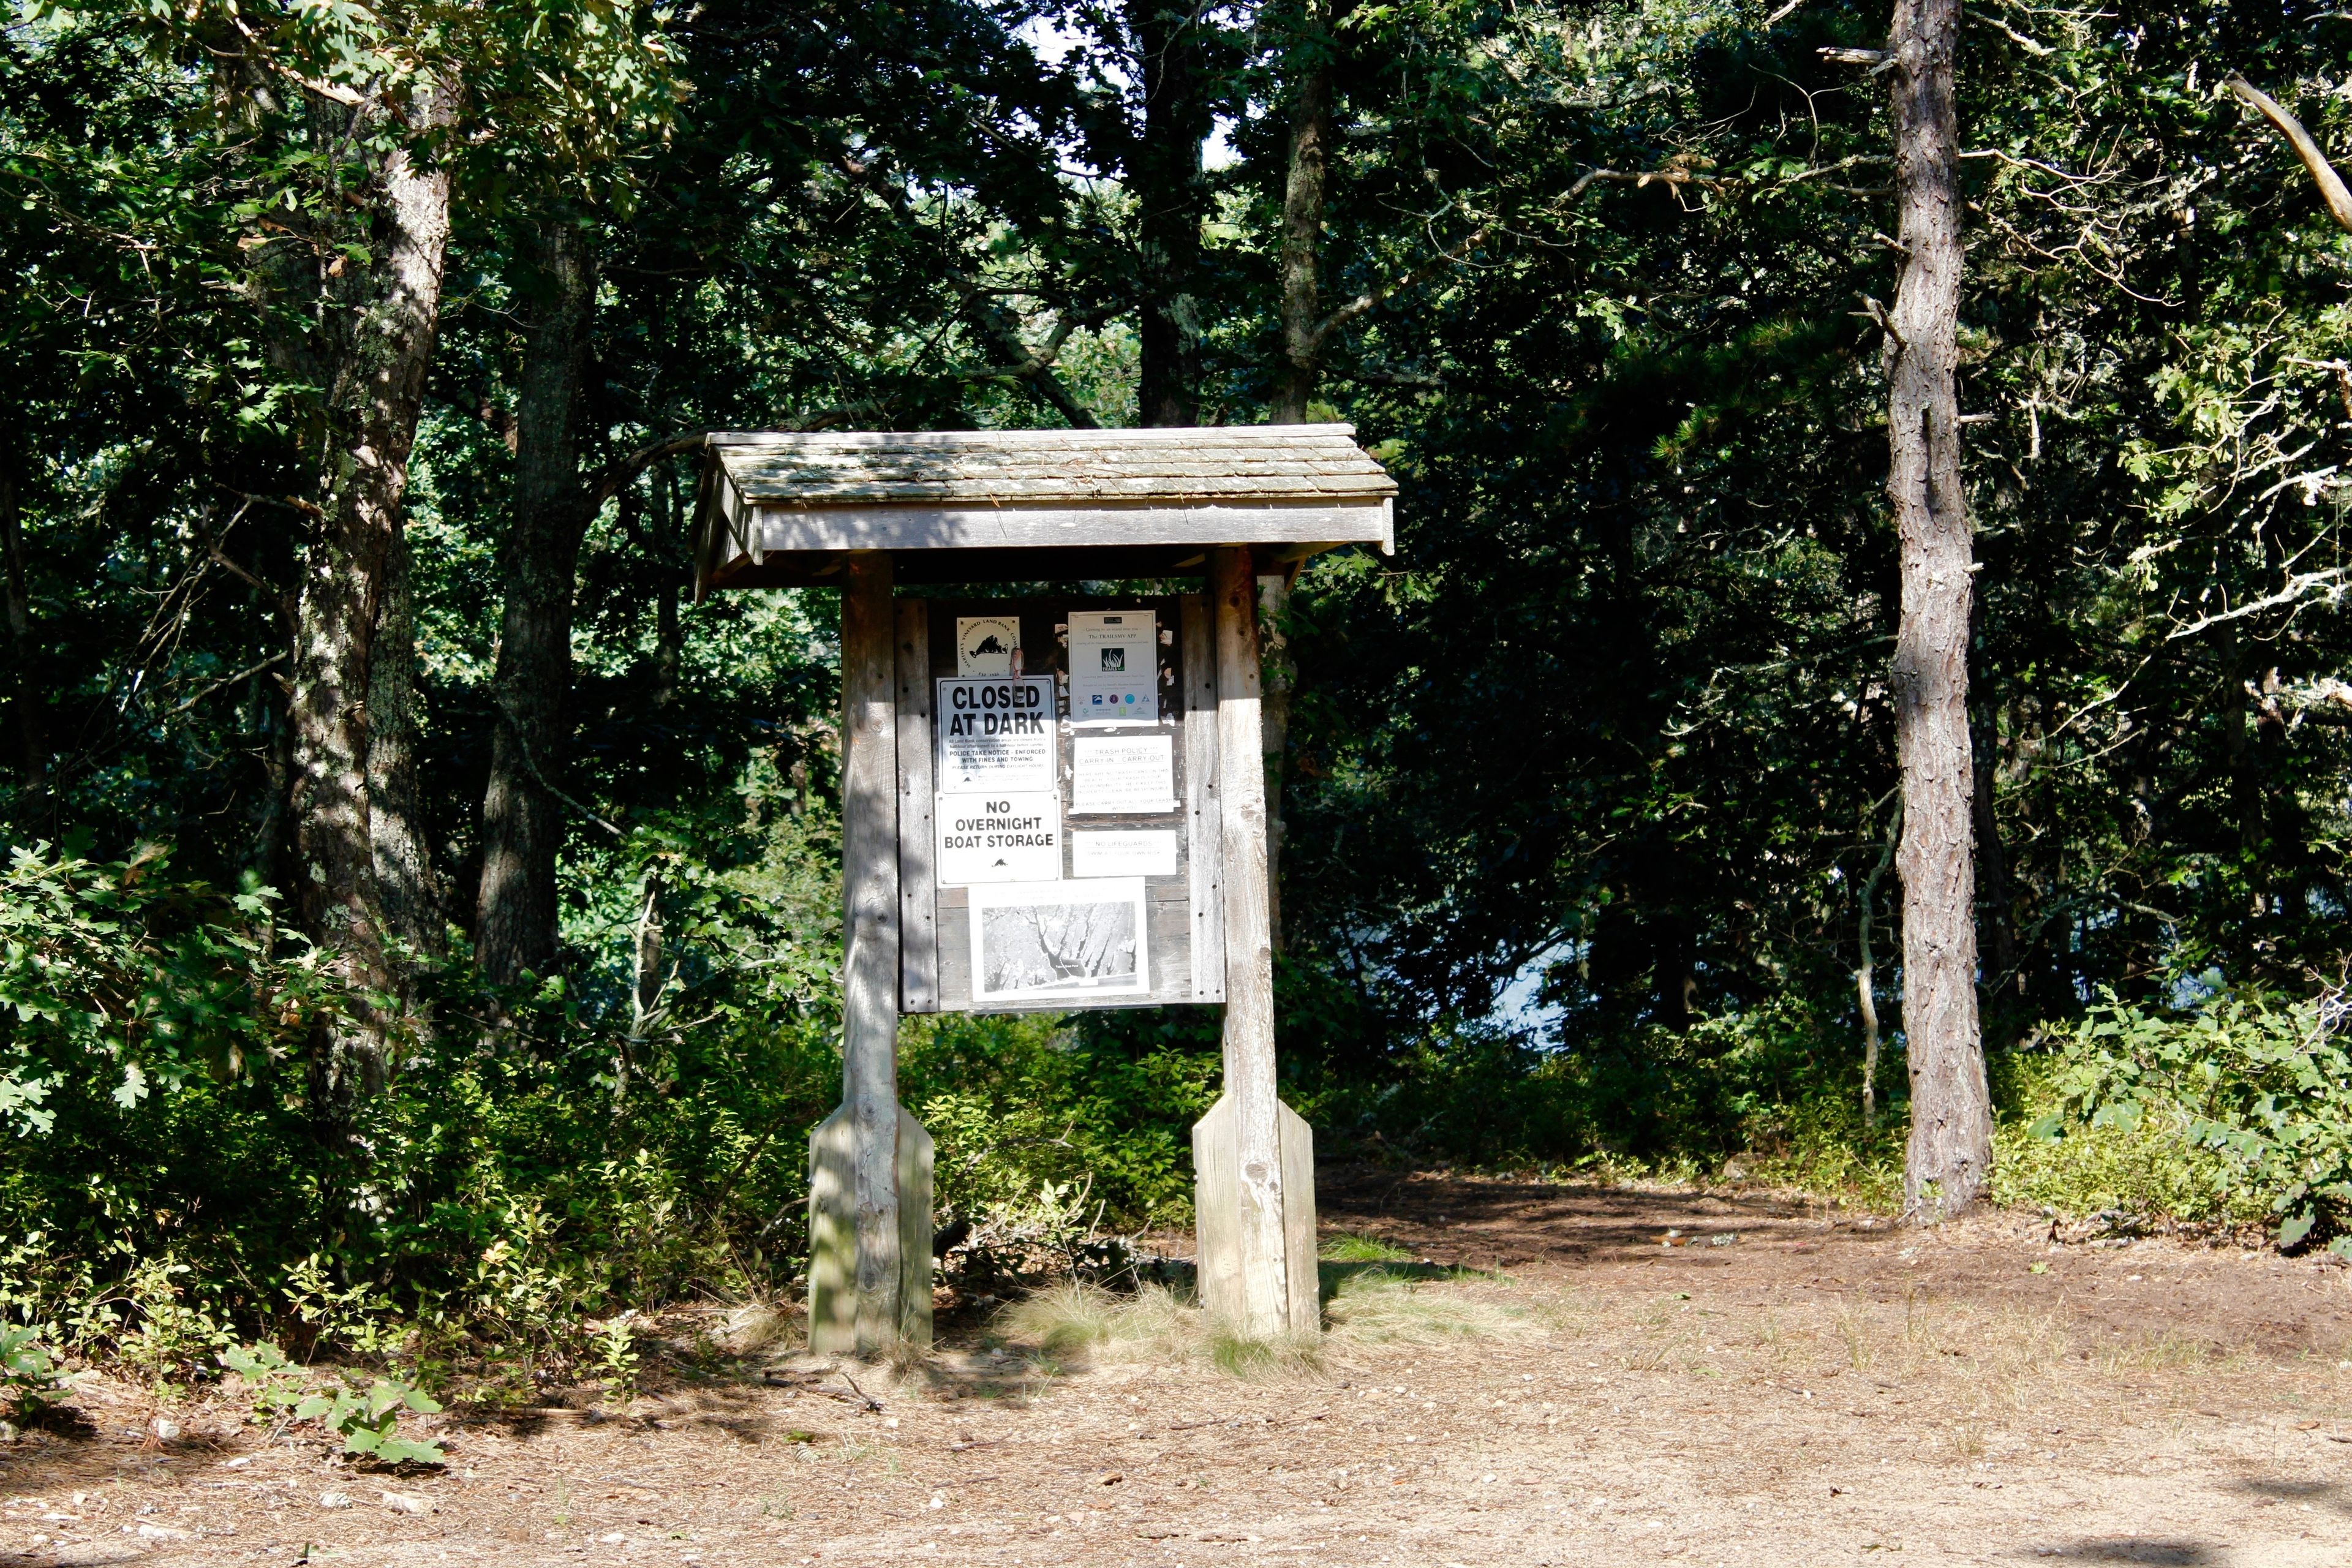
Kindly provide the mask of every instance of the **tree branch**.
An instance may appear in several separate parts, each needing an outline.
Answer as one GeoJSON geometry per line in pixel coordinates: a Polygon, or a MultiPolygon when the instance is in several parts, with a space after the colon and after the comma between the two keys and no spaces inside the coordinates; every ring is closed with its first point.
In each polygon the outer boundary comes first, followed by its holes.
{"type": "Polygon", "coordinates": [[[2352,189],[2348,189],[2320,147],[2293,113],[2234,71],[2223,81],[2226,88],[2262,114],[2285,138],[2315,182],[2332,218],[2343,228],[2352,233],[2352,189]]]}
{"type": "Polygon", "coordinates": [[[708,443],[706,431],[668,437],[641,448],[604,467],[586,487],[586,510],[591,517],[655,462],[667,457],[700,449],[708,443]]]}
{"type": "Polygon", "coordinates": [[[1318,354],[1332,333],[1401,293],[1408,291],[1446,268],[1458,264],[1487,239],[1496,226],[1484,223],[1454,246],[1435,255],[1393,281],[1361,294],[1339,306],[1314,328],[1310,337],[1310,347],[1318,354]]]}

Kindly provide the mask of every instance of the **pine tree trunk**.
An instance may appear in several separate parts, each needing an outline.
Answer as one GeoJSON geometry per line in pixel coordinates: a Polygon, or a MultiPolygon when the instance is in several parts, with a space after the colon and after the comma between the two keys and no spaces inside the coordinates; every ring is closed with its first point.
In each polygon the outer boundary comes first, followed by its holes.
{"type": "Polygon", "coordinates": [[[1991,1122],[1977,1006],[1971,803],[1974,784],[1967,703],[1973,548],[1960,483],[1956,377],[1958,310],[1963,258],[1953,61],[1960,19],[1959,0],[1896,0],[1891,101],[1902,268],[1888,331],[1890,468],[1888,484],[1899,533],[1903,605],[1894,668],[1905,821],[1898,863],[1904,887],[1904,1018],[1913,1106],[1906,1178],[1907,1207],[1918,1218],[1936,1220],[1971,1207],[1981,1195],[1990,1167],[1991,1122]]]}
{"type": "MultiPolygon", "coordinates": [[[[390,552],[400,527],[411,449],[434,346],[450,214],[448,174],[402,146],[385,155],[374,196],[377,259],[357,294],[341,291],[341,350],[325,411],[326,468],[317,532],[301,566],[289,715],[293,739],[293,775],[289,809],[294,823],[299,906],[307,927],[347,982],[381,995],[387,984],[383,919],[376,878],[370,796],[371,661],[390,552]]],[[[362,1001],[314,1041],[309,1076],[312,1115],[331,1133],[345,1129],[356,1097],[380,1089],[386,1072],[391,1018],[377,1005],[362,1001]]],[[[444,123],[449,109],[446,89],[421,89],[406,117],[411,130],[444,123]]]]}
{"type": "Polygon", "coordinates": [[[1201,228],[1209,203],[1201,150],[1213,126],[1212,109],[1205,97],[1199,14],[1160,0],[1129,0],[1129,26],[1141,61],[1144,89],[1144,121],[1129,173],[1139,207],[1140,275],[1139,419],[1146,426],[1191,426],[1198,422],[1198,347],[1202,327],[1198,289],[1202,250],[1201,228]]]}
{"type": "Polygon", "coordinates": [[[556,861],[565,831],[562,805],[550,788],[562,749],[572,669],[570,643],[578,552],[589,518],[579,470],[579,437],[595,282],[592,259],[575,230],[555,226],[541,240],[535,261],[537,297],[526,314],[524,360],[517,407],[518,436],[514,511],[503,555],[504,605],[494,694],[498,713],[482,815],[483,859],[475,931],[477,962],[487,978],[500,985],[551,973],[558,952],[556,861]]]}
{"type": "MultiPolygon", "coordinates": [[[[1305,423],[1319,372],[1319,253],[1328,188],[1328,156],[1332,121],[1332,71],[1327,34],[1318,12],[1311,8],[1297,47],[1305,62],[1292,107],[1279,265],[1284,356],[1276,370],[1270,419],[1276,424],[1305,423]]],[[[1286,825],[1285,818],[1288,720],[1297,668],[1288,650],[1287,631],[1292,577],[1285,574],[1259,579],[1260,617],[1263,638],[1262,740],[1266,773],[1269,931],[1273,950],[1279,954],[1286,946],[1281,874],[1286,825]]]]}
{"type": "Polygon", "coordinates": [[[1328,144],[1332,120],[1332,69],[1321,27],[1313,26],[1299,47],[1312,55],[1309,65],[1299,79],[1292,109],[1279,264],[1284,359],[1277,371],[1271,418],[1276,425],[1305,423],[1320,367],[1321,345],[1317,331],[1319,317],[1319,249],[1327,199],[1328,144]]]}

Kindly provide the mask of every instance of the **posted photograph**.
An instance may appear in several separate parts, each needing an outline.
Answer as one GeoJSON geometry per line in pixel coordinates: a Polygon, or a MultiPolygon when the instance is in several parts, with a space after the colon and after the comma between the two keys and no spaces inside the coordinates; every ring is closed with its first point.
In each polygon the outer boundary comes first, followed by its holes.
{"type": "Polygon", "coordinates": [[[1140,878],[983,886],[971,889],[972,998],[975,1004],[1039,999],[1051,996],[1139,994],[1149,990],[1144,885],[1140,878]]]}

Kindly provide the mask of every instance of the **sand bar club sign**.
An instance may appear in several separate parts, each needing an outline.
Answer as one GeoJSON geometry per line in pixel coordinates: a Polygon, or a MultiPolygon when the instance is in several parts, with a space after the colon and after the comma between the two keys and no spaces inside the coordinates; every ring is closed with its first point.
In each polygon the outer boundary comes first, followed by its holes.
{"type": "Polygon", "coordinates": [[[750,434],[710,437],[701,500],[698,590],[824,585],[841,590],[844,693],[845,1065],[843,1106],[811,1135],[811,1345],[822,1351],[872,1351],[930,1334],[931,1142],[895,1094],[897,1019],[904,1013],[1223,1004],[1224,1093],[1193,1130],[1202,1298],[1232,1330],[1258,1337],[1317,1328],[1311,1137],[1276,1092],[1255,580],[1343,544],[1391,548],[1392,483],[1340,425],[1193,429],[797,436],[750,434]],[[1202,593],[947,598],[950,584],[1172,583],[1204,578],[1202,593]]]}

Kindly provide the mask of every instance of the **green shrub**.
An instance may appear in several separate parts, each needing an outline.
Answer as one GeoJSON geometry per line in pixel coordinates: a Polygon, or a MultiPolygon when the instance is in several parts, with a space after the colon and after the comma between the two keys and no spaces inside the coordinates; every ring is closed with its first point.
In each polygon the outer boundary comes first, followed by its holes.
{"type": "Polygon", "coordinates": [[[39,1342],[39,1331],[28,1326],[0,1325],[0,1409],[19,1419],[35,1414],[55,1398],[60,1385],[54,1361],[39,1342]]]}
{"type": "Polygon", "coordinates": [[[2352,1058],[2340,1034],[2322,1025],[2326,998],[2289,1001],[2257,994],[2223,994],[2184,1013],[2150,1012],[2105,994],[2042,1061],[2020,1069],[2024,1115],[2013,1114],[2000,1139],[1993,1190],[2000,1201],[2042,1203],[2070,1215],[2111,1208],[2196,1220],[2242,1222],[2268,1216],[2283,1247],[2344,1231],[2352,1216],[2352,1058]]]}
{"type": "Polygon", "coordinates": [[[401,1436],[397,1426],[402,1412],[434,1413],[443,1406],[418,1389],[395,1380],[379,1378],[364,1390],[340,1388],[309,1395],[295,1405],[293,1414],[298,1420],[317,1420],[325,1430],[341,1439],[343,1451],[389,1464],[412,1463],[442,1464],[446,1457],[436,1443],[401,1436]]]}

